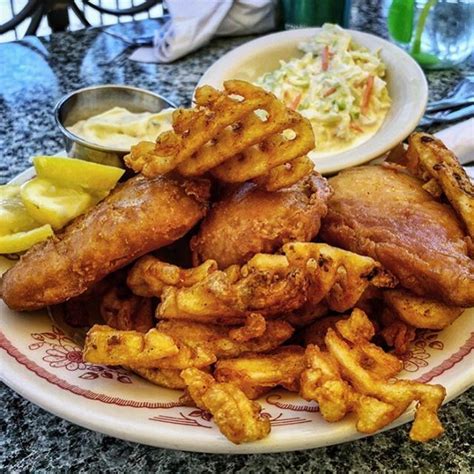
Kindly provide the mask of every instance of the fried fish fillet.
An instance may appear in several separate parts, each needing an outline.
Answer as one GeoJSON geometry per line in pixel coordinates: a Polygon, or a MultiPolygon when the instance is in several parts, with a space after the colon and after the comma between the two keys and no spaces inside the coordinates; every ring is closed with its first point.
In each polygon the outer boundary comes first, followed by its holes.
{"type": "Polygon", "coordinates": [[[462,226],[450,206],[437,201],[423,189],[421,181],[398,170],[382,166],[364,166],[346,170],[329,180],[334,192],[328,203],[328,213],[322,224],[320,235],[326,242],[357,253],[370,256],[378,261],[398,278],[402,286],[413,291],[417,295],[441,300],[450,305],[467,307],[474,304],[474,261],[469,257],[467,240],[462,226]]]}
{"type": "Polygon", "coordinates": [[[326,180],[316,172],[288,188],[273,192],[268,192],[252,183],[245,183],[237,188],[213,207],[201,225],[199,233],[193,238],[191,244],[195,265],[209,259],[216,260],[220,268],[225,268],[233,264],[243,264],[257,253],[272,253],[286,243],[292,241],[311,241],[319,231],[320,221],[327,211],[326,203],[331,193],[326,180]]]}
{"type": "Polygon", "coordinates": [[[110,195],[87,213],[75,220],[58,235],[33,247],[22,257],[18,263],[4,274],[0,282],[0,295],[9,307],[16,310],[34,310],[49,305],[63,302],[82,293],[108,274],[122,267],[142,255],[171,243],[186,234],[206,213],[209,185],[208,181],[174,180],[163,177],[147,179],[137,175],[120,186],[110,195]]]}

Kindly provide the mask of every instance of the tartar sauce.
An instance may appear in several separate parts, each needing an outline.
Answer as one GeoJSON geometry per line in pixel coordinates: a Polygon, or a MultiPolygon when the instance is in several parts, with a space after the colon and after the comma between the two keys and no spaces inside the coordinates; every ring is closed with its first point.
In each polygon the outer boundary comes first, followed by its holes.
{"type": "Polygon", "coordinates": [[[84,120],[82,120],[67,128],[71,132],[77,136],[91,143],[120,150],[128,151],[132,145],[134,145],[141,141],[154,141],[159,134],[172,128],[172,116],[173,108],[165,109],[158,113],[145,112],[141,113],[133,113],[126,109],[121,107],[115,107],[107,111],[84,120]]]}

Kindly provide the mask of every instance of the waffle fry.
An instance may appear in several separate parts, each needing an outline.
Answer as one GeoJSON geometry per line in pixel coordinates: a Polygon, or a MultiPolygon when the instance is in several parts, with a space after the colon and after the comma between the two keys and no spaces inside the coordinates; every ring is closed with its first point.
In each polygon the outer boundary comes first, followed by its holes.
{"type": "Polygon", "coordinates": [[[238,444],[258,440],[267,436],[270,431],[270,420],[260,415],[261,406],[257,403],[248,399],[242,391],[235,385],[231,383],[219,383],[210,375],[196,369],[187,369],[180,373],[187,386],[188,393],[196,405],[198,407],[211,413],[216,424],[224,435],[232,442],[238,444]]]}
{"type": "Polygon", "coordinates": [[[241,182],[264,176],[262,183],[268,189],[278,189],[292,184],[313,170],[312,162],[304,156],[314,147],[314,137],[311,124],[296,112],[289,109],[271,93],[245,81],[232,80],[224,82],[224,91],[218,91],[210,86],[198,88],[195,95],[196,109],[179,109],[173,112],[173,130],[162,133],[157,139],[156,143],[144,142],[132,147],[130,154],[125,157],[126,164],[136,172],[152,177],[175,170],[183,176],[200,176],[210,172],[223,182],[241,182]]]}
{"type": "Polygon", "coordinates": [[[160,297],[165,287],[171,285],[181,287],[189,287],[201,280],[212,272],[217,270],[217,263],[212,260],[208,260],[202,264],[196,267],[188,269],[183,269],[177,266],[162,261],[150,255],[146,255],[138,260],[134,265],[130,271],[127,278],[127,285],[135,295],[147,297],[158,296],[160,297]]]}
{"type": "Polygon", "coordinates": [[[288,128],[290,133],[286,134],[282,133],[274,135],[258,144],[244,151],[240,154],[231,158],[221,165],[212,170],[212,174],[219,179],[226,182],[242,182],[253,179],[259,176],[266,175],[271,169],[304,155],[314,148],[314,138],[311,123],[300,115],[290,110],[289,115],[291,120],[288,128]]]}
{"type": "Polygon", "coordinates": [[[379,264],[369,257],[365,257],[324,244],[292,242],[283,246],[284,255],[257,254],[245,265],[232,269],[232,280],[225,271],[215,271],[208,275],[204,279],[189,287],[167,286],[161,294],[161,302],[157,309],[157,317],[164,319],[185,319],[203,322],[234,324],[243,322],[249,313],[258,312],[265,317],[269,317],[291,312],[301,307],[307,303],[315,308],[323,299],[332,310],[343,312],[353,307],[370,284],[377,286],[392,287],[395,283],[395,279],[384,271],[379,264]]]}
{"type": "Polygon", "coordinates": [[[322,352],[317,346],[309,345],[306,350],[306,361],[308,368],[301,374],[301,395],[308,400],[317,400],[321,413],[326,420],[332,422],[340,420],[349,412],[355,412],[357,430],[364,433],[372,433],[382,428],[400,416],[413,401],[417,401],[415,419],[409,437],[415,441],[425,442],[440,435],[444,431],[436,414],[446,394],[445,389],[439,385],[430,385],[406,380],[388,381],[401,370],[401,362],[394,356],[385,352],[380,348],[369,342],[374,333],[372,324],[361,310],[355,309],[350,318],[336,323],[336,330],[329,329],[325,337],[327,352],[322,352]]]}
{"type": "Polygon", "coordinates": [[[304,362],[304,348],[297,346],[283,346],[268,354],[261,354],[249,353],[234,359],[221,360],[217,362],[214,374],[217,381],[222,382],[231,382],[238,386],[246,395],[249,399],[254,399],[258,398],[273,388],[279,386],[283,387],[290,391],[299,392],[299,379],[301,374],[305,367],[304,362]]]}
{"type": "Polygon", "coordinates": [[[288,187],[294,184],[304,177],[310,174],[314,168],[314,163],[306,156],[302,156],[269,170],[271,171],[266,175],[255,179],[256,183],[263,187],[268,191],[276,191],[280,189],[288,187]]]}
{"type": "Polygon", "coordinates": [[[187,386],[184,381],[180,375],[181,370],[175,369],[162,369],[150,368],[134,367],[130,367],[131,370],[145,379],[151,382],[156,385],[167,388],[174,389],[183,389],[187,386]]]}
{"type": "Polygon", "coordinates": [[[115,330],[107,326],[95,325],[88,332],[85,343],[83,355],[85,361],[96,364],[115,365],[135,365],[141,367],[155,367],[158,360],[177,354],[180,351],[171,337],[156,330],[152,329],[145,334],[134,331],[125,331],[115,330]]]}

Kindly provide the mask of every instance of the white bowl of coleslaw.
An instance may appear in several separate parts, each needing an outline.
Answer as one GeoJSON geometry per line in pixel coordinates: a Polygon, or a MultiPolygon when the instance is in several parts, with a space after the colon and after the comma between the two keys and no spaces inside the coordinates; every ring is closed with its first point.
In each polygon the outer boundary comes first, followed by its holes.
{"type": "Polygon", "coordinates": [[[322,174],[330,174],[345,168],[361,164],[382,155],[402,141],[414,130],[423,114],[427,103],[428,89],[426,79],[422,70],[410,56],[398,47],[379,37],[365,33],[343,29],[334,25],[326,25],[322,28],[309,28],[281,32],[265,36],[249,42],[228,53],[210,67],[202,77],[197,86],[208,84],[219,88],[226,79],[240,79],[253,82],[272,92],[311,121],[315,133],[316,149],[309,154],[322,174]]]}

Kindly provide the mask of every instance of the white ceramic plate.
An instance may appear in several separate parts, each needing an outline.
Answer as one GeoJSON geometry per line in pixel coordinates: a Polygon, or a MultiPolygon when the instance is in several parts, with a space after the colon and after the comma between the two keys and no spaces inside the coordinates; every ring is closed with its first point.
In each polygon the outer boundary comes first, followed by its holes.
{"type": "MultiPolygon", "coordinates": [[[[387,80],[389,93],[392,100],[392,105],[381,127],[373,137],[356,147],[331,156],[315,158],[316,169],[323,174],[329,174],[348,167],[359,165],[383,154],[405,139],[416,127],[424,113],[427,101],[428,87],[423,71],[411,57],[398,47],[379,37],[365,33],[349,30],[355,42],[374,51],[381,48],[381,56],[387,67],[387,80]]],[[[321,28],[309,28],[281,32],[265,36],[249,42],[227,53],[210,67],[204,74],[199,82],[198,87],[205,84],[220,88],[224,80],[237,79],[253,81],[266,72],[276,69],[279,65],[279,61],[302,55],[297,49],[299,42],[307,40],[319,32],[321,28]]]]}
{"type": "MultiPolygon", "coordinates": [[[[269,437],[261,441],[237,446],[225,439],[203,410],[182,406],[179,401],[181,392],[160,388],[120,368],[95,366],[82,361],[81,348],[72,337],[74,330],[52,320],[46,310],[33,313],[19,313],[9,310],[0,300],[0,373],[3,381],[22,396],[50,412],[81,426],[119,438],[160,447],[202,452],[223,453],[254,453],[287,451],[312,448],[345,442],[362,437],[356,431],[350,418],[332,424],[325,422],[319,414],[315,403],[307,403],[295,395],[282,391],[273,392],[261,400],[265,412],[271,419],[272,431],[269,437]]],[[[473,364],[474,334],[474,308],[466,310],[449,328],[442,331],[425,331],[414,343],[404,362],[405,370],[399,375],[404,378],[442,384],[447,388],[447,402],[474,384],[473,364]]],[[[394,427],[411,420],[414,414],[412,408],[387,429],[394,427]]],[[[21,183],[33,176],[32,168],[19,176],[12,182],[21,183]]],[[[13,263],[0,256],[0,275],[13,263]]]]}

